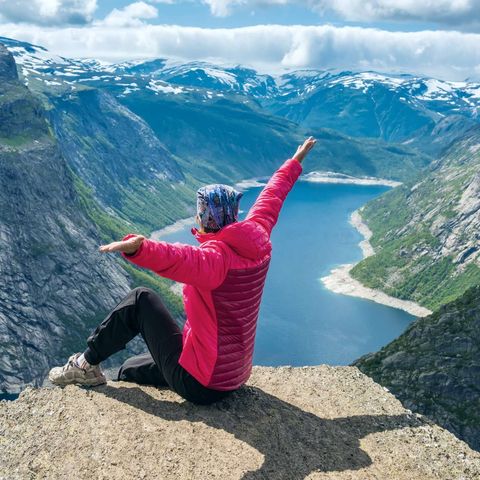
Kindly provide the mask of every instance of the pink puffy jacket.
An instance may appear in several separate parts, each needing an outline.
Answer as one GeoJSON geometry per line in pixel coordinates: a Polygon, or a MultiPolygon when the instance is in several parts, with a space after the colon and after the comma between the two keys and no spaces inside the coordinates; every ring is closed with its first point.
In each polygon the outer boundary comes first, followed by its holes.
{"type": "Polygon", "coordinates": [[[135,255],[123,257],[139,266],[150,269],[159,275],[185,284],[183,294],[187,319],[183,331],[183,349],[178,363],[206,387],[218,390],[234,390],[246,382],[251,372],[256,326],[263,289],[271,256],[270,234],[277,221],[284,200],[302,171],[302,166],[296,159],[286,161],[272,177],[250,210],[245,220],[231,224],[212,234],[201,234],[195,229],[191,229],[201,246],[145,240],[135,255]]]}

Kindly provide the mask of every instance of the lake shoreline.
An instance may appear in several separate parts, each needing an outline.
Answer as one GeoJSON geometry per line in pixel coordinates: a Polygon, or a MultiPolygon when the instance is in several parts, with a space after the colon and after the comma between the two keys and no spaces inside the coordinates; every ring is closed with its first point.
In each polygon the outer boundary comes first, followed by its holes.
{"type": "Polygon", "coordinates": [[[356,177],[340,173],[325,171],[314,171],[303,175],[300,179],[302,181],[306,181],[314,183],[337,184],[346,184],[370,186],[388,186],[393,188],[402,185],[402,182],[375,177],[356,177]]]}
{"type": "MultiPolygon", "coordinates": [[[[374,177],[355,177],[335,172],[321,171],[314,171],[303,175],[299,179],[299,181],[328,184],[348,184],[364,186],[376,186],[374,185],[395,187],[401,185],[401,182],[374,177]]],[[[174,233],[190,225],[195,226],[195,216],[180,219],[169,225],[158,230],[153,231],[150,235],[150,239],[159,241],[163,235],[174,233]]],[[[233,185],[240,190],[245,190],[251,188],[255,188],[264,187],[268,181],[269,177],[264,176],[241,180],[233,185]]],[[[353,226],[358,229],[357,225],[353,226]]]]}
{"type": "Polygon", "coordinates": [[[161,229],[151,232],[149,239],[157,241],[161,240],[162,236],[170,234],[182,230],[182,229],[191,225],[193,228],[195,225],[195,216],[186,218],[180,219],[173,223],[161,229]]]}
{"type": "MultiPolygon", "coordinates": [[[[432,313],[430,310],[412,301],[403,300],[388,295],[380,290],[373,289],[365,286],[360,282],[352,277],[350,273],[353,268],[356,264],[343,264],[331,270],[330,274],[320,279],[327,289],[335,293],[357,297],[369,300],[394,308],[401,309],[414,316],[420,317],[424,317],[432,313]]],[[[353,212],[350,219],[350,222],[364,238],[359,244],[364,259],[374,254],[374,250],[370,242],[372,232],[363,221],[359,209],[353,212]]]]}

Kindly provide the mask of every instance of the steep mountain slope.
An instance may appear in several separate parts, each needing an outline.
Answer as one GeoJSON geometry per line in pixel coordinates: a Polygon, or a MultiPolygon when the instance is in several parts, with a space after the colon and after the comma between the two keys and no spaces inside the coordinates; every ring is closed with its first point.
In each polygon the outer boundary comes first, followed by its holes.
{"type": "Polygon", "coordinates": [[[351,272],[354,277],[370,287],[382,290],[393,296],[415,301],[433,310],[463,294],[470,287],[480,283],[480,127],[477,127],[461,140],[455,143],[445,156],[435,164],[428,175],[404,185],[367,204],[360,213],[373,233],[371,241],[376,253],[356,266],[351,272]]]}
{"type": "MultiPolygon", "coordinates": [[[[112,256],[100,256],[97,251],[102,236],[108,236],[107,222],[111,222],[116,233],[127,231],[128,226],[105,213],[94,200],[85,184],[73,174],[54,140],[42,105],[18,79],[13,58],[4,47],[0,45],[0,205],[0,267],[2,274],[0,278],[0,391],[17,392],[27,383],[39,384],[51,365],[65,362],[67,355],[85,346],[85,339],[104,314],[134,285],[140,282],[154,284],[153,279],[124,266],[112,256]]],[[[167,285],[162,287],[168,301],[167,285]]]]}
{"type": "Polygon", "coordinates": [[[139,90],[120,98],[121,102],[146,121],[170,151],[179,157],[181,165],[195,176],[207,182],[211,177],[228,183],[239,179],[270,175],[282,159],[287,158],[308,133],[314,135],[319,139],[318,147],[312,153],[306,166],[307,171],[328,170],[359,176],[366,175],[392,178],[398,180],[409,178],[430,162],[429,158],[403,146],[393,145],[381,141],[355,139],[334,131],[319,129],[306,131],[294,123],[266,113],[251,102],[238,101],[238,97],[214,96],[206,101],[202,94],[185,92],[174,95],[146,90],[139,90]]]}
{"type": "Polygon", "coordinates": [[[428,416],[436,422],[470,444],[471,448],[480,449],[480,286],[472,288],[457,300],[442,307],[438,311],[427,317],[419,319],[411,324],[404,334],[376,353],[367,355],[356,361],[355,365],[377,382],[391,390],[403,403],[408,408],[428,416]]]}
{"type": "Polygon", "coordinates": [[[13,57],[0,45],[0,104],[0,232],[0,262],[2,274],[0,280],[0,341],[2,353],[0,361],[0,390],[15,391],[25,383],[38,379],[54,361],[64,360],[66,349],[65,338],[70,343],[78,339],[79,334],[91,325],[92,317],[106,311],[129,287],[128,275],[110,258],[99,259],[96,251],[99,240],[98,231],[81,210],[71,174],[51,135],[41,105],[17,79],[13,57]]]}
{"type": "Polygon", "coordinates": [[[95,198],[112,213],[117,217],[141,227],[146,234],[178,219],[192,214],[194,194],[191,180],[186,179],[177,161],[158,139],[145,122],[122,105],[111,95],[104,91],[88,88],[66,94],[48,96],[49,109],[48,114],[61,151],[68,162],[79,177],[92,188],[95,198]]]}

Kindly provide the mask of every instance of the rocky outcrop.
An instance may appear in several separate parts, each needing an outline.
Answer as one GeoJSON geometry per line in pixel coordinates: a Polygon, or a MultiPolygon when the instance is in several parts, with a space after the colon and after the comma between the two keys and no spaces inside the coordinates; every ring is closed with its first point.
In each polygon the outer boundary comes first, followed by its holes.
{"type": "Polygon", "coordinates": [[[9,54],[9,52],[5,46],[0,43],[0,80],[5,81],[18,80],[18,75],[16,65],[13,56],[9,54]]]}
{"type": "Polygon", "coordinates": [[[41,112],[42,110],[40,104],[29,95],[26,87],[19,82],[15,62],[12,56],[4,46],[0,43],[0,137],[3,141],[8,140],[10,144],[15,144],[22,141],[27,137],[33,135],[39,136],[46,133],[47,127],[41,112]],[[28,117],[28,121],[24,120],[28,117]]]}
{"type": "Polygon", "coordinates": [[[16,402],[0,402],[0,477],[12,479],[43,478],[48,479],[89,478],[125,480],[130,479],[250,479],[301,480],[309,478],[362,480],[385,479],[405,480],[420,479],[474,479],[480,477],[480,455],[448,432],[420,416],[409,412],[387,391],[353,367],[268,368],[255,367],[249,384],[215,405],[196,406],[185,401],[169,390],[117,382],[90,390],[71,386],[64,389],[26,389],[16,402]]]}
{"type": "Polygon", "coordinates": [[[379,289],[392,296],[414,301],[432,310],[460,296],[469,288],[480,283],[480,126],[469,131],[468,135],[454,145],[428,172],[417,179],[391,191],[366,205],[361,211],[362,217],[373,233],[371,241],[376,253],[356,266],[352,271],[352,276],[370,288],[379,289]]]}
{"type": "Polygon", "coordinates": [[[475,449],[480,450],[480,287],[474,287],[459,299],[443,307],[432,315],[418,320],[411,324],[404,334],[376,353],[367,355],[356,361],[355,365],[379,383],[392,391],[403,403],[406,407],[429,417],[467,442],[475,449]]]}

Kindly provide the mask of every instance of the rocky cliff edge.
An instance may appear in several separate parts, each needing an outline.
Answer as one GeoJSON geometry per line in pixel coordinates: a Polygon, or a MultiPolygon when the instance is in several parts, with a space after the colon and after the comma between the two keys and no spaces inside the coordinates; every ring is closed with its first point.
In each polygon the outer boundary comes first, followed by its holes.
{"type": "Polygon", "coordinates": [[[111,382],[104,386],[89,390],[71,386],[64,389],[26,389],[15,402],[0,402],[0,478],[5,479],[167,479],[362,479],[480,479],[480,455],[447,431],[405,409],[389,392],[353,367],[296,367],[273,368],[256,367],[248,384],[230,397],[214,405],[199,407],[184,401],[171,391],[121,382],[111,382]]]}

